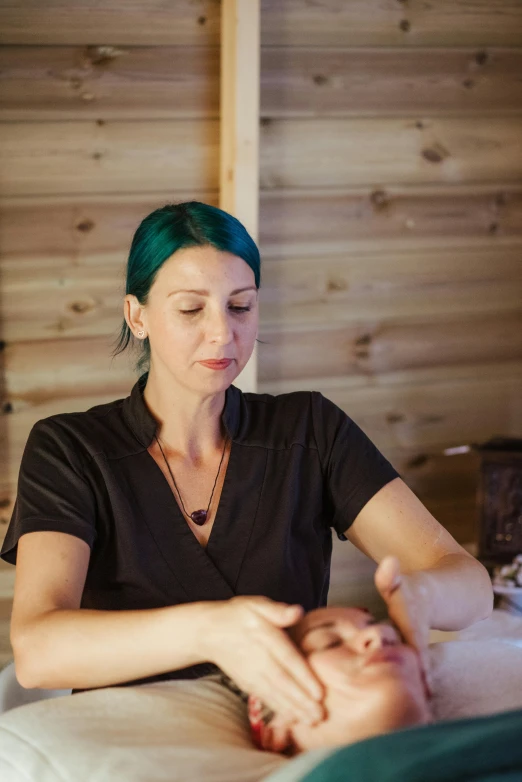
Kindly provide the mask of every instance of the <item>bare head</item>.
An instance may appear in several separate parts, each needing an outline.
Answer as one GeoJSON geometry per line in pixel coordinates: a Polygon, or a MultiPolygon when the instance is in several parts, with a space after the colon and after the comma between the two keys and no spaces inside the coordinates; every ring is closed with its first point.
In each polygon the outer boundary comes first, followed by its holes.
{"type": "MultiPolygon", "coordinates": [[[[417,652],[411,647],[403,643],[396,629],[389,623],[378,623],[365,609],[333,607],[314,610],[305,615],[292,631],[294,639],[325,689],[325,720],[313,726],[300,722],[290,724],[289,731],[292,754],[316,748],[350,743],[405,727],[431,722],[431,712],[417,652]]],[[[268,732],[277,730],[278,715],[274,715],[272,727],[268,724],[268,732]]]]}

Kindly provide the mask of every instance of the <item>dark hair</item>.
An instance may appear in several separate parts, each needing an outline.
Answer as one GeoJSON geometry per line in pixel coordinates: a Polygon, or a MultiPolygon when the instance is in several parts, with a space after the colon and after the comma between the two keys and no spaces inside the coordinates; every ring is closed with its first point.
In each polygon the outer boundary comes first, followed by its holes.
{"type": "MultiPolygon", "coordinates": [[[[241,222],[231,214],[214,206],[196,201],[189,201],[176,204],[169,204],[157,209],[144,218],[135,232],[130,249],[126,270],[126,294],[134,294],[143,307],[147,304],[149,292],[163,263],[179,249],[194,246],[212,246],[219,250],[228,252],[242,258],[254,272],[256,288],[260,288],[260,255],[257,245],[241,222]]],[[[148,337],[141,341],[141,354],[134,369],[140,374],[150,367],[150,345],[148,337]]],[[[112,355],[116,356],[127,348],[133,334],[124,318],[117,343],[112,355]]]]}

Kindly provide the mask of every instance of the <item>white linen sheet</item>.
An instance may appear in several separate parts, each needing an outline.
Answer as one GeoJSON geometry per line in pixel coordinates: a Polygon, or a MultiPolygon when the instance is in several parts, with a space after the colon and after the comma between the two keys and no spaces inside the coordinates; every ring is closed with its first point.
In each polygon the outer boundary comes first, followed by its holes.
{"type": "MultiPolygon", "coordinates": [[[[310,767],[309,761],[318,761],[325,753],[312,754],[291,760],[255,749],[251,743],[245,709],[239,698],[221,686],[215,676],[195,681],[162,682],[136,687],[108,688],[27,704],[0,714],[0,779],[4,782],[259,782],[298,782],[310,767]]],[[[522,707],[522,648],[501,640],[439,642],[431,647],[435,695],[433,706],[437,720],[487,714],[522,707]]]]}

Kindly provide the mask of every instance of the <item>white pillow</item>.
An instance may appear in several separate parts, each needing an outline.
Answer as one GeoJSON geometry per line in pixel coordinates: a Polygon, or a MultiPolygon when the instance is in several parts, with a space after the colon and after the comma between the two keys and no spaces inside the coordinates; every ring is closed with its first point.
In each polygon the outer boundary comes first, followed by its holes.
{"type": "Polygon", "coordinates": [[[238,697],[219,684],[215,675],[198,680],[161,682],[133,687],[111,687],[32,703],[12,709],[0,716],[0,779],[4,782],[93,782],[207,782],[256,782],[289,761],[281,756],[260,751],[252,746],[245,708],[238,697]]]}
{"type": "MultiPolygon", "coordinates": [[[[255,749],[252,745],[245,709],[239,698],[220,685],[216,676],[198,680],[162,682],[134,687],[112,687],[32,703],[12,709],[0,716],[0,779],[4,782],[93,782],[202,782],[259,782],[279,770],[274,779],[289,782],[300,779],[303,773],[328,752],[309,753],[293,760],[255,749]]],[[[493,713],[522,706],[522,648],[499,640],[483,641],[453,641],[432,645],[431,650],[435,694],[433,705],[437,720],[493,713]]]]}
{"type": "Polygon", "coordinates": [[[433,709],[436,720],[446,720],[491,714],[518,708],[522,708],[522,650],[517,641],[497,640],[453,641],[435,644],[430,647],[433,675],[433,709]]]}

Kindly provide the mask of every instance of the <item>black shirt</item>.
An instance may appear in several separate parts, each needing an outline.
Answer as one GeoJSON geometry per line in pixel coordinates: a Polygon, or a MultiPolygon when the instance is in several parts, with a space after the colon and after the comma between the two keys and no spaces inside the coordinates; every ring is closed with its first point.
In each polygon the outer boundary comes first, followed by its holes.
{"type": "MultiPolygon", "coordinates": [[[[302,391],[278,395],[245,393],[231,384],[227,391],[221,420],[231,439],[231,451],[216,515],[206,549],[201,546],[185,520],[162,471],[148,451],[158,425],[142,397],[149,373],[142,374],[128,397],[80,412],[57,414],[37,421],[31,430],[22,456],[15,507],[0,554],[5,561],[15,564],[18,538],[25,533],[42,530],[62,531],[87,541],[91,555],[80,607],[104,610],[147,609],[197,601],[224,600],[236,595],[264,595],[275,600],[301,604],[306,611],[327,604],[333,527],[340,539],[368,500],[398,474],[358,426],[338,407],[319,392],[302,391]]],[[[132,683],[201,676],[216,669],[208,663],[139,680],[132,683]]]]}

